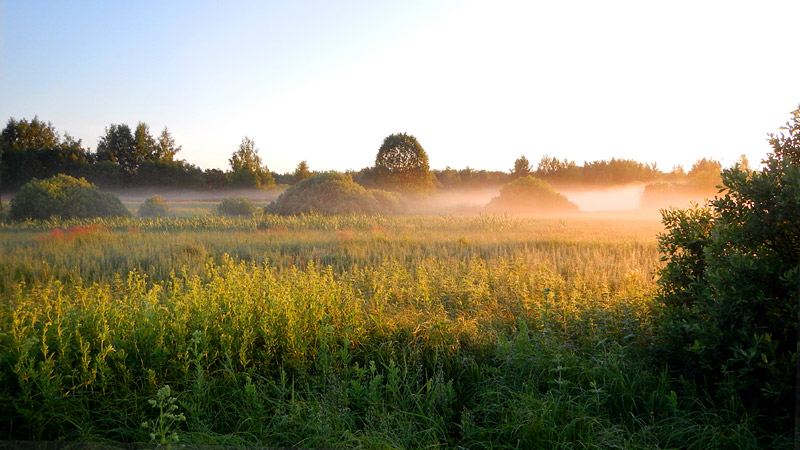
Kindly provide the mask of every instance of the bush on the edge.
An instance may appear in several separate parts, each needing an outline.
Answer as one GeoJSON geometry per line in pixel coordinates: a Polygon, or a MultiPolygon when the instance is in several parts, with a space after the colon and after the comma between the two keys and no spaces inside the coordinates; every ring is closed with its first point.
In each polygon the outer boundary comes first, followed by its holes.
{"type": "Polygon", "coordinates": [[[322,173],[314,175],[295,184],[280,195],[277,200],[265,208],[265,212],[287,215],[314,212],[325,214],[365,213],[370,214],[399,212],[401,208],[401,201],[399,196],[390,192],[375,190],[369,190],[354,182],[350,176],[338,173],[322,173]]]}
{"type": "Polygon", "coordinates": [[[217,206],[216,211],[219,215],[232,216],[250,216],[254,214],[256,210],[256,206],[249,198],[242,196],[235,197],[228,197],[222,200],[222,202],[217,206]]]}
{"type": "Polygon", "coordinates": [[[138,215],[141,217],[158,217],[167,216],[169,213],[169,209],[165,200],[160,195],[154,195],[151,197],[144,201],[138,210],[138,215]]]}
{"type": "Polygon", "coordinates": [[[64,219],[118,216],[130,216],[130,213],[116,195],[99,191],[96,187],[82,178],[78,179],[67,175],[60,174],[50,178],[42,180],[34,179],[23,185],[11,201],[9,216],[15,220],[36,219],[40,220],[52,217],[59,217],[64,219]]]}
{"type": "Polygon", "coordinates": [[[503,186],[500,191],[500,195],[492,199],[486,208],[490,211],[495,212],[528,213],[567,212],[575,212],[579,210],[578,206],[571,202],[564,196],[558,193],[545,181],[529,176],[525,176],[503,186]]]}

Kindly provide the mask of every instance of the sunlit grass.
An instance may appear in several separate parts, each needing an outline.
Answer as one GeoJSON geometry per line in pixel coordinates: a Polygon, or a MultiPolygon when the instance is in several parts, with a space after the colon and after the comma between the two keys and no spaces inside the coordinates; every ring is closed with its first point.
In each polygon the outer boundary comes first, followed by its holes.
{"type": "Polygon", "coordinates": [[[156,423],[149,402],[167,384],[186,420],[174,425],[180,443],[359,448],[417,447],[520,448],[757,448],[765,445],[788,448],[788,437],[760,437],[755,418],[741,411],[734,400],[726,410],[715,409],[690,385],[672,379],[647,350],[653,337],[655,268],[660,264],[654,237],[660,229],[658,221],[593,217],[547,218],[415,216],[304,216],[209,217],[114,220],[5,224],[0,232],[0,349],[0,398],[5,414],[0,425],[9,438],[38,439],[149,441],[143,422],[156,423]]]}

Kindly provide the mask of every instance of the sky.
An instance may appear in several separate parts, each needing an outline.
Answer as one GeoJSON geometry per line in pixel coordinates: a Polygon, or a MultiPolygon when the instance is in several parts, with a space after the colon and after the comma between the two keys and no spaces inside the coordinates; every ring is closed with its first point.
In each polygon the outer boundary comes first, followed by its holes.
{"type": "Polygon", "coordinates": [[[616,1],[433,1],[164,1],[0,1],[0,120],[40,117],[93,149],[109,124],[146,122],[155,136],[166,126],[183,149],[177,156],[203,168],[229,168],[228,159],[246,135],[254,140],[264,163],[275,173],[291,172],[304,159],[312,170],[358,170],[372,165],[384,137],[400,131],[414,135],[428,153],[431,169],[466,168],[509,171],[517,157],[525,155],[535,166],[544,154],[582,162],[623,157],[653,164],[666,171],[679,164],[688,169],[695,160],[706,156],[730,165],[742,154],[757,163],[770,151],[766,138],[784,124],[800,103],[800,60],[796,54],[796,20],[800,15],[800,1],[616,1]]]}

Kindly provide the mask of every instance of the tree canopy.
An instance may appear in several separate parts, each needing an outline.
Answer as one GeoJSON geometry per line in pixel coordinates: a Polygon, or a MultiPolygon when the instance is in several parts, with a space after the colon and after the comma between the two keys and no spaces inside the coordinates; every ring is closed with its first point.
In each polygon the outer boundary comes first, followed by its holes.
{"type": "Polygon", "coordinates": [[[263,165],[257,149],[253,140],[246,136],[240,144],[238,149],[234,152],[229,160],[232,172],[230,179],[230,185],[236,187],[252,187],[256,188],[267,187],[274,185],[274,180],[267,167],[263,165]]]}
{"type": "Polygon", "coordinates": [[[430,191],[434,189],[434,179],[430,171],[427,153],[414,136],[404,133],[398,133],[386,137],[378,151],[375,163],[375,174],[380,185],[393,190],[408,191],[430,191]]]}
{"type": "Polygon", "coordinates": [[[514,165],[511,171],[512,178],[517,178],[527,176],[532,174],[530,163],[526,157],[523,155],[516,159],[514,165]]]}

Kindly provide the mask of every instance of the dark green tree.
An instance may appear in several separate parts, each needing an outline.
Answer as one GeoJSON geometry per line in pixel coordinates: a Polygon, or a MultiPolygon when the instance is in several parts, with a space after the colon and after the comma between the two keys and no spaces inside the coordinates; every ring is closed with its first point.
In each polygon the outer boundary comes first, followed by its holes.
{"type": "Polygon", "coordinates": [[[294,183],[301,181],[308,178],[312,175],[309,169],[307,161],[304,160],[300,162],[294,172],[293,177],[294,183]]]}
{"type": "Polygon", "coordinates": [[[36,117],[31,121],[10,119],[7,125],[0,134],[0,171],[5,188],[17,188],[34,177],[48,177],[60,173],[76,173],[84,166],[88,165],[89,159],[88,151],[81,147],[81,140],[76,140],[67,134],[61,139],[52,124],[43,122],[36,117]]]}
{"type": "Polygon", "coordinates": [[[779,135],[769,135],[773,151],[767,157],[761,170],[752,172],[738,165],[721,173],[721,193],[704,208],[664,211],[665,232],[658,241],[666,263],[660,274],[660,299],[664,306],[662,344],[673,368],[703,383],[724,402],[737,395],[759,413],[772,418],[774,427],[787,430],[793,401],[791,394],[797,345],[800,257],[800,109],[779,135]]]}
{"type": "Polygon", "coordinates": [[[532,170],[529,162],[527,158],[523,155],[516,159],[513,167],[511,171],[511,175],[513,179],[527,176],[532,174],[532,170]]]}
{"type": "Polygon", "coordinates": [[[130,175],[134,173],[139,164],[143,158],[139,158],[136,154],[136,142],[129,126],[125,124],[111,124],[105,131],[104,135],[100,137],[96,151],[96,157],[97,161],[109,161],[120,166],[126,174],[130,175]]]}
{"type": "MultiPolygon", "coordinates": [[[[42,122],[36,115],[31,122],[24,119],[18,121],[13,118],[9,119],[6,126],[0,134],[0,191],[3,191],[2,174],[13,170],[15,177],[25,181],[20,175],[20,168],[15,166],[15,162],[26,159],[28,149],[54,148],[59,144],[58,134],[54,126],[49,122],[42,122]]],[[[0,195],[0,210],[2,210],[2,199],[0,195]]]]}
{"type": "Polygon", "coordinates": [[[238,150],[234,152],[229,160],[231,166],[230,187],[243,187],[264,188],[274,185],[274,180],[267,167],[263,165],[257,149],[253,140],[245,136],[239,146],[238,150]]]}
{"type": "Polygon", "coordinates": [[[389,135],[385,138],[376,156],[375,169],[379,184],[387,188],[395,190],[424,192],[434,190],[434,178],[430,171],[428,157],[425,151],[414,136],[403,133],[389,135]]]}

